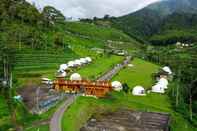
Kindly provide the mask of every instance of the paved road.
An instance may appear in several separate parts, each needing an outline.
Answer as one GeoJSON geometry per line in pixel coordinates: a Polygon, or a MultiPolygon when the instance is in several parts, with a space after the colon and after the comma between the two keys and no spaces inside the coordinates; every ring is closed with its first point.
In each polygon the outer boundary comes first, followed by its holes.
{"type": "Polygon", "coordinates": [[[123,68],[128,65],[131,59],[131,56],[130,56],[126,57],[126,58],[121,64],[117,64],[114,68],[103,75],[99,78],[97,80],[101,81],[106,80],[111,80],[113,77],[114,76],[123,68]]]}
{"type": "Polygon", "coordinates": [[[61,131],[61,121],[64,113],[67,109],[75,100],[77,96],[75,95],[73,95],[69,97],[68,98],[57,110],[53,115],[50,121],[50,126],[49,124],[50,128],[50,131],[61,131]]]}
{"type": "MultiPolygon", "coordinates": [[[[73,95],[69,97],[57,110],[53,115],[50,121],[50,131],[62,131],[61,126],[61,121],[64,113],[67,109],[75,100],[77,96],[73,95]]],[[[129,55],[121,64],[117,64],[113,69],[109,71],[99,78],[96,80],[109,80],[123,68],[130,62],[131,58],[129,55]]]]}

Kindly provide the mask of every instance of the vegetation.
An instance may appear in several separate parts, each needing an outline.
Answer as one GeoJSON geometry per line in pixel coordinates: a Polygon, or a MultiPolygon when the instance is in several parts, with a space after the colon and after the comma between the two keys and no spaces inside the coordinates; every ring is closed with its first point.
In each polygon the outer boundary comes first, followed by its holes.
{"type": "MultiPolygon", "coordinates": [[[[126,94],[122,92],[118,93],[119,92],[114,92],[111,94],[109,94],[108,99],[97,99],[93,98],[79,97],[75,102],[68,110],[68,111],[64,113],[64,116],[62,122],[62,126],[63,130],[68,131],[76,131],[80,129],[91,116],[105,112],[110,112],[115,111],[121,108],[128,108],[132,110],[149,111],[167,112],[171,114],[172,119],[171,124],[171,129],[174,131],[192,131],[195,129],[185,120],[184,120],[182,116],[174,111],[169,98],[167,95],[153,94],[148,94],[148,95],[144,97],[132,96],[130,93],[126,94]]],[[[153,84],[151,80],[152,73],[158,70],[159,66],[150,63],[143,60],[137,59],[136,59],[132,63],[135,65],[134,69],[130,69],[130,67],[128,67],[119,73],[114,79],[115,80],[123,80],[132,88],[133,85],[131,84],[134,83],[143,82],[145,78],[150,80],[148,81],[147,81],[143,84],[150,86],[153,84]],[[140,81],[139,82],[137,78],[129,77],[131,74],[135,74],[135,76],[140,76],[144,78],[143,80],[140,81]],[[149,73],[143,73],[142,69],[143,69],[147,67],[153,67],[151,68],[147,68],[147,69],[149,73]],[[125,74],[125,71],[127,71],[127,74],[125,74]],[[136,66],[140,66],[139,68],[136,66]],[[140,71],[138,70],[141,69],[140,71]]]]}
{"type": "Polygon", "coordinates": [[[134,87],[140,85],[146,88],[147,89],[151,87],[154,81],[152,77],[152,74],[158,71],[159,67],[159,66],[156,65],[145,61],[137,58],[136,58],[131,62],[133,65],[133,67],[128,67],[120,71],[118,75],[113,78],[113,80],[117,80],[122,82],[123,83],[127,83],[129,87],[133,88],[134,87]]]}
{"type": "Polygon", "coordinates": [[[115,56],[113,55],[111,56],[106,56],[98,58],[95,58],[93,61],[93,63],[79,70],[78,73],[82,75],[86,79],[90,79],[94,80],[105,73],[109,70],[113,68],[116,64],[121,63],[123,61],[124,57],[119,56],[115,56]]]}
{"type": "Polygon", "coordinates": [[[173,106],[176,111],[182,113],[186,119],[188,119],[192,124],[196,126],[196,104],[195,104],[197,99],[196,98],[197,94],[196,93],[196,89],[195,84],[196,86],[197,69],[196,64],[197,66],[196,60],[196,56],[194,52],[196,52],[196,46],[190,47],[186,47],[182,48],[175,46],[171,46],[167,47],[148,47],[146,51],[146,56],[142,56],[147,60],[152,61],[159,64],[168,65],[172,68],[175,73],[174,76],[175,85],[169,93],[169,95],[172,100],[173,106]]]}

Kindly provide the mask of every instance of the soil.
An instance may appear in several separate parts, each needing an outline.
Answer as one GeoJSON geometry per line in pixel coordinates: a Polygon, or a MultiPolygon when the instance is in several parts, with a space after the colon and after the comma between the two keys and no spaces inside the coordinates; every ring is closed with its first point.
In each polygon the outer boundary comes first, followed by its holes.
{"type": "Polygon", "coordinates": [[[80,129],[80,131],[168,131],[169,123],[169,115],[167,114],[151,112],[141,112],[126,110],[120,110],[118,111],[113,113],[103,114],[101,116],[97,117],[92,117],[85,126],[80,129]]]}
{"type": "Polygon", "coordinates": [[[35,108],[35,106],[37,102],[37,100],[41,101],[47,99],[50,95],[50,89],[47,85],[43,84],[39,84],[41,85],[29,85],[22,88],[17,92],[22,96],[23,100],[23,101],[27,107],[27,108],[31,110],[34,106],[35,108]]]}

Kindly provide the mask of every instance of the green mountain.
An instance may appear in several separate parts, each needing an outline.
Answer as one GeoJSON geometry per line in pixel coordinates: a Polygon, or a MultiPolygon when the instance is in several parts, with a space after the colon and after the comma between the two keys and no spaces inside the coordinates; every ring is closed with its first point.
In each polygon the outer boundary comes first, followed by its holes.
{"type": "MultiPolygon", "coordinates": [[[[111,48],[115,46],[126,48],[129,46],[124,47],[125,43],[131,47],[136,46],[138,42],[120,30],[114,28],[97,26],[97,25],[80,22],[66,22],[64,17],[60,11],[50,6],[45,7],[40,13],[35,6],[30,4],[24,0],[1,0],[0,5],[0,66],[0,81],[4,78],[5,73],[3,69],[6,65],[7,68],[11,69],[13,81],[13,87],[9,92],[9,88],[2,88],[2,84],[0,83],[0,129],[5,131],[19,121],[24,121],[21,116],[26,116],[22,113],[27,112],[18,103],[18,105],[13,101],[12,97],[17,94],[15,90],[17,90],[25,85],[39,83],[41,77],[46,77],[53,78],[55,73],[61,64],[77,58],[89,56],[95,59],[101,57],[101,59],[103,54],[96,53],[92,48],[104,49],[109,48],[108,44],[109,40],[111,48]],[[11,122],[12,112],[17,111],[17,121],[12,124],[11,122]]],[[[8,77],[11,73],[7,73],[8,77]]]]}
{"type": "Polygon", "coordinates": [[[146,7],[136,12],[117,18],[112,18],[111,20],[115,26],[121,29],[132,36],[134,36],[145,39],[152,43],[157,44],[172,44],[176,42],[177,41],[194,43],[197,39],[196,34],[197,34],[196,30],[197,26],[197,1],[195,0],[162,0],[164,1],[157,2],[146,7]]]}

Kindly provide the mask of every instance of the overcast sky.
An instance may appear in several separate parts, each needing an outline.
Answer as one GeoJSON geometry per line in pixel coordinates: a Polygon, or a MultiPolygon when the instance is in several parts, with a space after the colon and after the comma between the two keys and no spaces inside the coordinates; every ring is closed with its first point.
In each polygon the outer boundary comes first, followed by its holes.
{"type": "Polygon", "coordinates": [[[49,5],[50,5],[61,11],[66,17],[81,18],[90,18],[95,16],[98,17],[102,17],[106,14],[108,14],[111,16],[119,16],[123,15],[128,14],[137,10],[149,4],[160,0],[25,0],[30,2],[34,2],[38,8],[42,9],[44,6],[49,5]]]}

